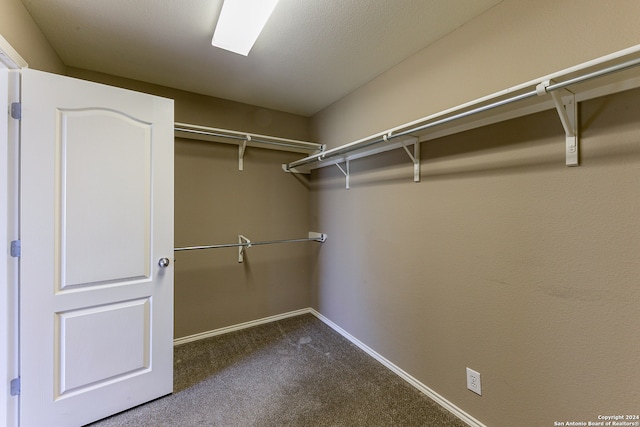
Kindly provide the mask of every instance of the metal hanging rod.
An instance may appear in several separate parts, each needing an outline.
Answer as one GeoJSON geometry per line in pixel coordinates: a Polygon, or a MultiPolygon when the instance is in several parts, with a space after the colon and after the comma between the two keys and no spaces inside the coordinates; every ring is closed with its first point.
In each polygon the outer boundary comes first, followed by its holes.
{"type": "Polygon", "coordinates": [[[243,235],[238,235],[238,243],[207,245],[183,247],[174,248],[174,252],[183,251],[214,249],[223,248],[238,247],[238,262],[242,263],[244,259],[244,250],[252,246],[286,243],[306,242],[313,241],[321,243],[325,242],[327,238],[327,234],[314,232],[309,232],[309,237],[307,238],[292,239],[274,240],[253,242],[243,235]]]}
{"type": "Polygon", "coordinates": [[[294,239],[276,240],[268,241],[252,242],[254,241],[225,244],[208,245],[198,246],[182,247],[174,248],[174,252],[183,251],[197,250],[212,249],[222,248],[237,247],[246,247],[262,245],[285,243],[305,242],[310,241],[314,241],[323,243],[326,239],[326,235],[322,235],[325,237],[302,238],[298,239],[294,239]]]}
{"type": "MultiPolygon", "coordinates": [[[[540,96],[539,88],[535,88],[531,91],[514,96],[440,119],[428,122],[396,133],[389,131],[381,136],[357,141],[327,150],[284,165],[284,169],[288,171],[297,167],[342,155],[397,138],[410,135],[438,126],[494,109],[502,106],[534,97],[540,96]]],[[[544,88],[546,93],[562,89],[600,77],[640,65],[640,57],[629,61],[608,67],[560,82],[551,81],[549,85],[544,88]]]]}

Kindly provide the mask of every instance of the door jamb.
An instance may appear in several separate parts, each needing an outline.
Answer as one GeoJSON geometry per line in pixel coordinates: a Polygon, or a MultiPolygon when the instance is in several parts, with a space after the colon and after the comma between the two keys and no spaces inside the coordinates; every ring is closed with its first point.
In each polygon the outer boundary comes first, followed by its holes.
{"type": "Polygon", "coordinates": [[[19,239],[19,121],[12,118],[9,112],[11,103],[20,101],[20,69],[28,67],[27,63],[0,34],[0,106],[0,110],[5,111],[6,117],[0,124],[0,164],[7,173],[0,174],[0,206],[7,207],[0,212],[0,241],[5,248],[4,258],[0,265],[0,324],[0,393],[0,426],[15,427],[19,426],[19,396],[11,396],[10,381],[19,377],[19,312],[19,281],[18,266],[19,258],[12,257],[10,251],[11,241],[19,239]]]}

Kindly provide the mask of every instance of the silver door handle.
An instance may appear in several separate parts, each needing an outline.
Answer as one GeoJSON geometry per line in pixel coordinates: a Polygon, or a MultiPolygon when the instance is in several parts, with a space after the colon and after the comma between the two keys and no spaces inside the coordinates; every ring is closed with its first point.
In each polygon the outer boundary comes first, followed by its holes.
{"type": "Polygon", "coordinates": [[[158,265],[163,268],[165,268],[169,265],[170,261],[168,258],[162,258],[158,261],[158,265]]]}

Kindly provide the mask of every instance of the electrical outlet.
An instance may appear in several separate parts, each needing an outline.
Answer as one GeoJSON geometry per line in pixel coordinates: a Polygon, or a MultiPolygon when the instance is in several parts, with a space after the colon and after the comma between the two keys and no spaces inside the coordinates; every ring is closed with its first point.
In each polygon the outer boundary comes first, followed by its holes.
{"type": "Polygon", "coordinates": [[[480,373],[473,370],[467,367],[466,369],[467,381],[467,388],[476,394],[481,395],[481,382],[480,373]]]}

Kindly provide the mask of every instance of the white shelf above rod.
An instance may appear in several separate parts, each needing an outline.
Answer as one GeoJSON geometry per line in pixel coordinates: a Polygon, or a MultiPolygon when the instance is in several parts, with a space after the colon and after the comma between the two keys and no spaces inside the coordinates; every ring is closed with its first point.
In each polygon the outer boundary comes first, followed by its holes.
{"type": "Polygon", "coordinates": [[[327,234],[315,232],[309,232],[308,237],[306,238],[293,239],[275,240],[254,242],[243,235],[238,235],[238,243],[204,245],[198,246],[180,247],[174,248],[174,252],[199,250],[238,247],[238,262],[241,263],[244,261],[244,253],[245,249],[254,246],[274,244],[304,242],[312,241],[322,243],[326,242],[327,234]]]}
{"type": "MultiPolygon", "coordinates": [[[[640,65],[640,45],[635,46],[536,80],[528,82],[397,127],[375,135],[314,154],[282,166],[285,171],[300,172],[378,153],[391,149],[404,148],[410,154],[402,138],[411,137],[416,139],[415,145],[418,146],[420,142],[441,137],[533,113],[555,108],[558,112],[566,134],[566,165],[575,167],[578,163],[578,155],[577,102],[635,88],[640,87],[640,75],[634,68],[640,65]],[[390,145],[392,138],[401,141],[390,145]],[[507,110],[501,107],[510,106],[507,110]]],[[[419,169],[419,154],[413,156],[415,168],[419,169]]]]}
{"type": "Polygon", "coordinates": [[[326,145],[303,141],[263,135],[209,127],[176,122],[174,125],[174,133],[175,137],[213,142],[236,144],[238,145],[238,168],[241,172],[244,168],[244,155],[247,147],[256,147],[302,153],[318,153],[324,151],[326,145]]]}

